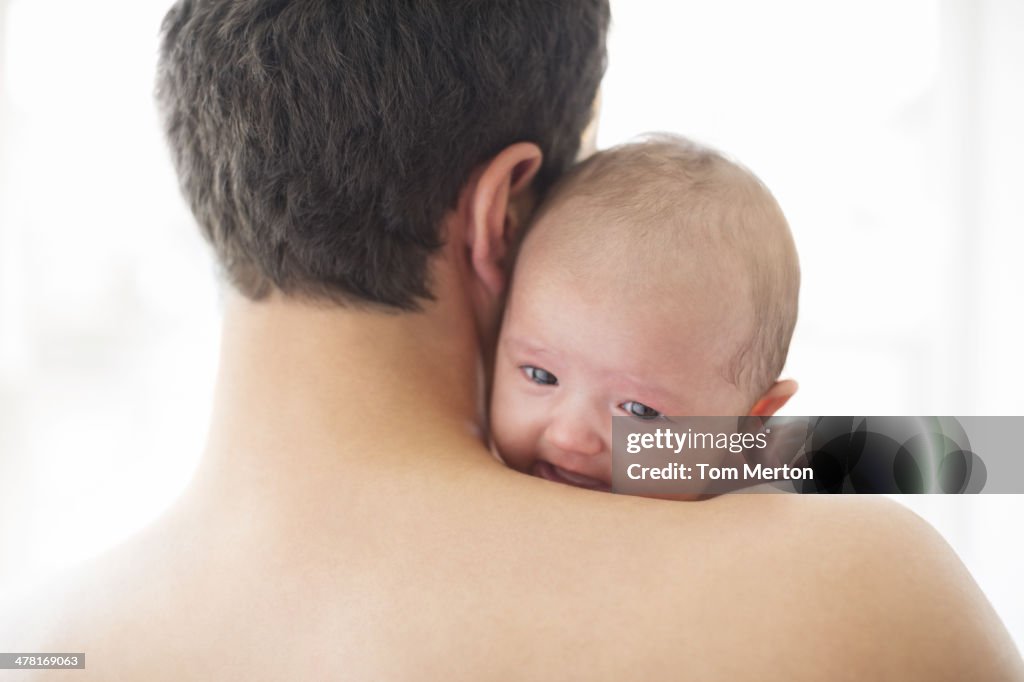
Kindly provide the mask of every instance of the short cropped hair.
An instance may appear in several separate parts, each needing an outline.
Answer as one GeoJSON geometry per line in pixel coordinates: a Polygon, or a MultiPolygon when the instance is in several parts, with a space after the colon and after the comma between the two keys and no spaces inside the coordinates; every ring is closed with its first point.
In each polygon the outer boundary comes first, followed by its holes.
{"type": "Polygon", "coordinates": [[[442,219],[475,168],[513,142],[536,142],[545,155],[535,186],[541,193],[573,163],[605,65],[605,36],[609,19],[607,0],[179,0],[164,18],[156,94],[183,193],[230,283],[254,300],[276,289],[291,295],[350,303],[372,302],[412,311],[431,298],[427,260],[443,244],[442,219]]]}
{"type": "Polygon", "coordinates": [[[644,262],[671,261],[680,242],[712,254],[724,255],[747,273],[746,289],[749,293],[755,317],[748,338],[742,340],[731,361],[722,370],[726,380],[757,398],[778,379],[786,360],[797,317],[800,276],[798,257],[787,220],[771,192],[751,171],[717,151],[677,135],[652,134],[637,141],[599,152],[574,168],[551,190],[548,203],[537,213],[536,222],[572,200],[570,212],[578,216],[583,212],[597,220],[576,220],[578,235],[567,238],[586,248],[602,249],[603,237],[592,232],[595,224],[624,227],[625,233],[619,236],[634,248],[660,252],[661,259],[645,258],[644,262]]]}

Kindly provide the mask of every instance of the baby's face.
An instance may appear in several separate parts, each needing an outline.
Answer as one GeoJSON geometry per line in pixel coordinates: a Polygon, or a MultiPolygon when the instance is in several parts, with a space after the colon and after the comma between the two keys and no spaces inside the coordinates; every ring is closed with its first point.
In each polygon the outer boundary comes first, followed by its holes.
{"type": "Polygon", "coordinates": [[[697,267],[683,289],[676,275],[670,287],[651,286],[651,273],[637,273],[636,279],[596,271],[584,280],[544,253],[544,240],[530,238],[520,255],[496,354],[491,410],[492,437],[499,452],[510,467],[550,480],[598,490],[610,490],[612,416],[632,416],[638,419],[657,419],[664,415],[741,415],[750,410],[749,398],[724,378],[722,367],[729,361],[748,327],[736,312],[745,308],[729,300],[735,295],[715,277],[702,278],[697,267]]]}

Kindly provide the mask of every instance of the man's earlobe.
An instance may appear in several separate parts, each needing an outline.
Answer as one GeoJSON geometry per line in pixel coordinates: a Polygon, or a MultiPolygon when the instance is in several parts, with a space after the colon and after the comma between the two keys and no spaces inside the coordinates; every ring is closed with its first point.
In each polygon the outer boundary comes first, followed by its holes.
{"type": "Polygon", "coordinates": [[[776,381],[755,403],[749,412],[749,416],[770,417],[785,405],[798,389],[798,385],[796,381],[789,379],[776,381]]]}
{"type": "Polygon", "coordinates": [[[516,143],[504,149],[484,166],[471,190],[466,240],[471,270],[490,296],[499,297],[503,293],[509,274],[509,255],[522,227],[511,210],[514,200],[530,190],[534,178],[541,167],[543,156],[538,146],[532,143],[516,143]]]}

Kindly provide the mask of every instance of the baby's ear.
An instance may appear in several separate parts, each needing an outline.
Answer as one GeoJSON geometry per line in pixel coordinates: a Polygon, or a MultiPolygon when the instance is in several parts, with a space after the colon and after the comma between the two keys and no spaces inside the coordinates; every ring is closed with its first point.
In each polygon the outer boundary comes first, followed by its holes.
{"type": "Polygon", "coordinates": [[[543,156],[538,146],[532,143],[516,143],[504,149],[484,166],[475,184],[471,189],[466,244],[471,270],[490,296],[497,297],[502,296],[509,274],[509,258],[522,226],[513,208],[514,201],[530,192],[533,179],[541,167],[543,156]]]}
{"type": "Polygon", "coordinates": [[[798,389],[798,384],[793,380],[787,379],[775,382],[755,403],[749,412],[749,416],[770,417],[785,405],[798,389]]]}

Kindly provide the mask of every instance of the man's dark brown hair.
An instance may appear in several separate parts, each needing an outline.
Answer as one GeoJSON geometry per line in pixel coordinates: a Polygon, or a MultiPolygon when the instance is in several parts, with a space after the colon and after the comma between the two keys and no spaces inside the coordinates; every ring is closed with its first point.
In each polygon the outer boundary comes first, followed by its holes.
{"type": "Polygon", "coordinates": [[[169,142],[184,194],[229,280],[245,295],[258,299],[274,288],[290,294],[415,309],[420,298],[430,298],[426,261],[442,242],[440,221],[474,168],[514,142],[536,142],[545,155],[536,186],[541,192],[573,162],[605,64],[604,40],[609,17],[606,0],[179,0],[165,18],[157,88],[169,142]]]}

